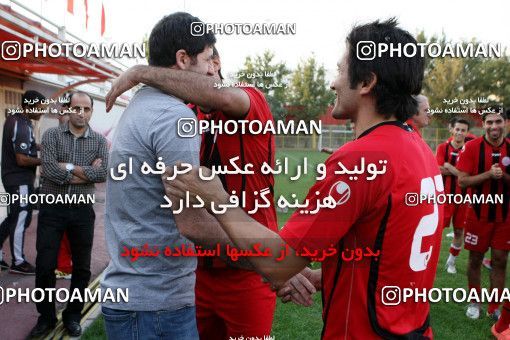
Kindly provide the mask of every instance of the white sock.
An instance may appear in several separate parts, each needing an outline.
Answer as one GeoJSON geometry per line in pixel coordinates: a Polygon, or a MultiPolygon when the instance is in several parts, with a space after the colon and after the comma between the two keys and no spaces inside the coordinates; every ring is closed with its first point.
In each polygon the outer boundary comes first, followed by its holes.
{"type": "Polygon", "coordinates": [[[451,265],[455,265],[456,256],[454,256],[451,254],[449,254],[449,256],[447,260],[447,264],[451,265]]]}

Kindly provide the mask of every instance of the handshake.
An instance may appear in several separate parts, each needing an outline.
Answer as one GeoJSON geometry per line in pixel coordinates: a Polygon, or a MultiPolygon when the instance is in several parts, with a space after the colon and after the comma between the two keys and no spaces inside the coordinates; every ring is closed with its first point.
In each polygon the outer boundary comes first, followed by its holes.
{"type": "MultiPolygon", "coordinates": [[[[210,169],[203,167],[193,167],[192,171],[181,172],[183,169],[182,164],[178,162],[174,167],[167,167],[165,172],[162,176],[165,192],[171,200],[184,199],[187,194],[192,197],[200,196],[205,205],[209,206],[211,202],[220,203],[227,203],[229,200],[229,195],[224,189],[219,177],[212,174],[210,169]],[[207,181],[202,180],[200,177],[209,177],[207,181]]],[[[271,283],[271,289],[276,292],[278,297],[285,303],[292,301],[297,304],[302,305],[307,307],[313,305],[313,300],[312,295],[321,289],[321,269],[315,270],[305,267],[302,271],[296,274],[284,283],[278,285],[271,283]]],[[[193,240],[193,234],[180,229],[182,234],[193,240]]],[[[270,280],[264,280],[266,283],[270,280]]]]}
{"type": "Polygon", "coordinates": [[[312,270],[311,268],[307,267],[291,278],[281,287],[276,287],[271,284],[271,289],[277,293],[283,303],[286,303],[291,301],[296,304],[308,307],[313,306],[313,296],[317,291],[321,290],[321,269],[312,270]]]}

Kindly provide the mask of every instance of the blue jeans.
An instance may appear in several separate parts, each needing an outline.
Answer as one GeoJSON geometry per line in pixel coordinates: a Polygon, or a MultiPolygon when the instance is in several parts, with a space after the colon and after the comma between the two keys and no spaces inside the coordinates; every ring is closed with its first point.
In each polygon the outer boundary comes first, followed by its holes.
{"type": "Polygon", "coordinates": [[[158,339],[181,340],[198,340],[199,338],[196,322],[196,311],[194,305],[171,311],[166,310],[160,311],[128,311],[112,309],[102,306],[102,314],[104,319],[107,336],[109,340],[130,340],[146,340],[158,339]]]}

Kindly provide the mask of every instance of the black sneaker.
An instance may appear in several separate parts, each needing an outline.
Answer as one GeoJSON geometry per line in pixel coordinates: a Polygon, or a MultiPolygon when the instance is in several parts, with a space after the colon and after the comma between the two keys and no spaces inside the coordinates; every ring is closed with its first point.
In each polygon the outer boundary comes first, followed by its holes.
{"type": "Polygon", "coordinates": [[[0,262],[0,272],[1,270],[5,270],[9,269],[10,266],[4,261],[2,259],[0,262]]]}
{"type": "Polygon", "coordinates": [[[26,261],[19,265],[15,265],[11,266],[9,271],[10,273],[14,273],[26,275],[35,275],[35,267],[26,261]]]}
{"type": "Polygon", "coordinates": [[[56,322],[51,322],[46,320],[41,317],[40,316],[37,322],[37,323],[30,332],[29,339],[38,338],[44,335],[45,335],[51,331],[55,328],[56,322]]]}
{"type": "Polygon", "coordinates": [[[76,321],[69,321],[71,322],[66,322],[64,323],[64,327],[69,335],[69,336],[74,337],[79,337],[82,333],[82,329],[80,323],[76,321]]]}

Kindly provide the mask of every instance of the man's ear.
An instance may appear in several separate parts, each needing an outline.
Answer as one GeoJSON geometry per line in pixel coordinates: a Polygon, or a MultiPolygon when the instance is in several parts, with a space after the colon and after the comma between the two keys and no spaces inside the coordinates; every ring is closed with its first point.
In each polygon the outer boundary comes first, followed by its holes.
{"type": "Polygon", "coordinates": [[[176,52],[176,64],[180,70],[185,70],[187,69],[190,62],[190,59],[187,53],[184,49],[181,49],[176,52]]]}
{"type": "Polygon", "coordinates": [[[371,76],[372,77],[368,80],[364,81],[361,83],[360,94],[362,95],[369,94],[375,86],[377,82],[377,77],[372,71],[371,76]]]}

